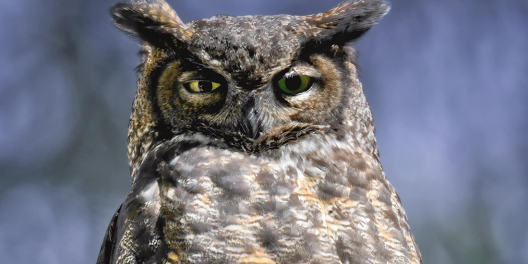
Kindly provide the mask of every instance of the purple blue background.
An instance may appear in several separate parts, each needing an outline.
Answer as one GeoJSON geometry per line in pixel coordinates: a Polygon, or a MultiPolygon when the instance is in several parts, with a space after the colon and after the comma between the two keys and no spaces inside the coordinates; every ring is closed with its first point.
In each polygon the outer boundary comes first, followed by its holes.
{"type": "MultiPolygon", "coordinates": [[[[426,264],[457,263],[528,263],[528,0],[393,0],[391,12],[355,46],[360,52],[361,78],[375,118],[381,159],[388,178],[399,193],[426,264]]],[[[106,228],[113,213],[126,196],[130,184],[126,153],[127,124],[135,91],[136,74],[132,69],[139,63],[138,44],[112,26],[107,10],[113,0],[1,0],[0,5],[0,263],[94,263],[106,228]]],[[[302,15],[322,12],[333,8],[340,1],[262,0],[169,0],[184,22],[223,13],[237,15],[284,13],[302,15]]]]}

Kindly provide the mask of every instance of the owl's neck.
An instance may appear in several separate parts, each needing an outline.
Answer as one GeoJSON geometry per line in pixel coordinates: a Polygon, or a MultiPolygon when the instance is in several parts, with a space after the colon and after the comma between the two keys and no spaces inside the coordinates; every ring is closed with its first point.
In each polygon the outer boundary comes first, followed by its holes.
{"type": "MultiPolygon", "coordinates": [[[[155,142],[158,134],[155,130],[156,122],[144,122],[138,118],[136,111],[133,111],[131,119],[129,123],[128,144],[128,154],[130,170],[131,174],[132,182],[134,182],[138,172],[139,166],[150,150],[155,142]]],[[[136,106],[137,99],[134,104],[136,106]]]]}
{"type": "Polygon", "coordinates": [[[379,161],[379,154],[377,146],[377,142],[375,136],[375,129],[373,116],[368,102],[364,94],[362,85],[358,77],[357,68],[352,60],[344,64],[348,72],[350,72],[349,78],[350,83],[348,85],[352,86],[351,93],[348,97],[348,101],[342,115],[344,128],[341,130],[349,136],[350,144],[355,144],[362,149],[363,152],[368,154],[379,161]]]}

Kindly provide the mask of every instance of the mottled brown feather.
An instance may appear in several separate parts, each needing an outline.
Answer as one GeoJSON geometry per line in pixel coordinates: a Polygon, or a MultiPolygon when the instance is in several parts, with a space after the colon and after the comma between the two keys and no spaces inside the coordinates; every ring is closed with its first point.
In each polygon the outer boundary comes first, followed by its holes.
{"type": "Polygon", "coordinates": [[[138,89],[129,125],[128,148],[132,180],[132,188],[108,230],[97,263],[337,263],[423,263],[397,193],[386,178],[380,163],[374,132],[374,122],[358,76],[354,50],[350,45],[378,21],[389,9],[388,4],[380,0],[345,1],[330,12],[300,17],[286,15],[233,17],[224,15],[183,24],[172,9],[162,0],[142,0],[118,4],[111,10],[118,27],[139,37],[143,45],[143,61],[139,71],[138,89]],[[313,80],[311,88],[297,95],[283,94],[277,83],[283,77],[307,74],[313,80]],[[185,83],[194,80],[218,82],[221,88],[202,94],[189,92],[185,83]]]}

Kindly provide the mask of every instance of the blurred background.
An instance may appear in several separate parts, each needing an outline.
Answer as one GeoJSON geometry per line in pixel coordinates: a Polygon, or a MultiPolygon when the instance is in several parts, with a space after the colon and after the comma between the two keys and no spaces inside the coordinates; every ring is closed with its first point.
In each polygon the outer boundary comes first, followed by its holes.
{"type": "MultiPolygon", "coordinates": [[[[528,263],[528,0],[393,0],[391,12],[355,46],[360,52],[361,78],[375,118],[381,159],[387,176],[399,193],[426,264],[455,263],[528,263]]],[[[133,69],[140,61],[137,43],[117,30],[111,22],[107,10],[114,0],[1,0],[0,9],[0,263],[95,263],[104,234],[111,217],[127,194],[130,183],[126,152],[127,125],[135,90],[136,75],[133,69]]],[[[326,11],[338,4],[339,0],[224,0],[169,0],[184,22],[219,14],[244,15],[259,14],[268,15],[285,13],[303,15],[326,11]]]]}

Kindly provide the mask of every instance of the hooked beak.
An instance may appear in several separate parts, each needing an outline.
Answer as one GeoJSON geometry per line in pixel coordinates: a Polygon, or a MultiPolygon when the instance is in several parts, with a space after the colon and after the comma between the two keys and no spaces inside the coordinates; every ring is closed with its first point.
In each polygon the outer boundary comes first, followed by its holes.
{"type": "Polygon", "coordinates": [[[258,110],[255,103],[255,98],[251,97],[244,106],[242,110],[242,120],[239,121],[239,125],[243,134],[252,139],[257,139],[262,132],[262,127],[260,121],[258,110]]]}

